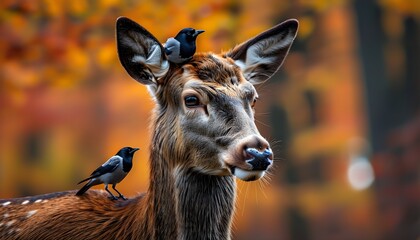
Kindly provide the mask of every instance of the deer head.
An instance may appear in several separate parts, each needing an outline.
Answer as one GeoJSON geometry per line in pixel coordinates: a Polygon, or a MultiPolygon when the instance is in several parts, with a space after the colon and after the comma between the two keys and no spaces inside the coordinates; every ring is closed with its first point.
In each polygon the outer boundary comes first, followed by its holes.
{"type": "Polygon", "coordinates": [[[132,78],[147,86],[157,105],[154,130],[155,134],[152,148],[162,148],[168,166],[174,169],[191,169],[205,174],[222,176],[233,175],[245,181],[260,179],[272,164],[273,154],[269,144],[260,134],[254,122],[254,107],[259,95],[254,86],[268,80],[280,67],[295,37],[298,25],[296,20],[289,20],[239,45],[227,52],[220,54],[206,53],[196,54],[191,61],[181,65],[169,63],[164,53],[163,47],[155,37],[144,28],[128,18],[122,17],[117,20],[117,37],[118,53],[121,63],[132,78]],[[169,131],[159,131],[160,127],[169,131]]]}

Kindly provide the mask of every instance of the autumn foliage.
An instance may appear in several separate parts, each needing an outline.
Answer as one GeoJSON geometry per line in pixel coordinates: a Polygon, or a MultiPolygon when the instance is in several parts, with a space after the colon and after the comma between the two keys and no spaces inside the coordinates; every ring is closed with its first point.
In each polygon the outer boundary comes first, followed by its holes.
{"type": "MultiPolygon", "coordinates": [[[[344,239],[374,239],[384,237],[387,228],[398,232],[404,220],[404,206],[399,205],[387,211],[377,208],[381,196],[378,188],[373,187],[358,192],[349,185],[347,174],[354,141],[369,144],[369,128],[363,72],[363,60],[359,54],[360,46],[357,24],[358,17],[353,1],[280,1],[276,0],[244,1],[135,1],[129,0],[71,1],[57,0],[21,1],[5,0],[0,2],[0,198],[24,196],[78,188],[75,183],[123,146],[141,147],[135,158],[133,170],[118,188],[129,196],[146,190],[148,181],[149,116],[153,103],[144,87],[132,80],[124,71],[117,58],[115,39],[115,21],[118,16],[127,16],[146,27],[162,42],[174,35],[183,27],[193,27],[207,31],[198,38],[197,51],[221,52],[288,18],[297,18],[300,22],[299,36],[281,71],[268,83],[257,88],[262,97],[257,106],[257,122],[264,136],[268,136],[274,146],[276,159],[274,168],[267,181],[245,185],[240,183],[234,234],[238,239],[344,239]]],[[[390,86],[398,86],[403,81],[408,63],[403,46],[404,20],[411,17],[418,24],[420,13],[419,0],[376,0],[375,10],[382,13],[380,21],[385,39],[383,54],[386,73],[392,80],[390,86]]],[[[372,165],[376,168],[383,169],[383,165],[372,165]]]]}

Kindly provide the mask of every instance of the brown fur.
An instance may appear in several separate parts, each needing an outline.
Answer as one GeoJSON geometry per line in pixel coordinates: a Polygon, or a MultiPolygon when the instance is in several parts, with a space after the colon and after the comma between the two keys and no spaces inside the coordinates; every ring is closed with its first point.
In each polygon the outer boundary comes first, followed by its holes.
{"type": "MultiPolygon", "coordinates": [[[[248,157],[244,150],[249,147],[263,150],[269,148],[268,142],[261,137],[255,125],[253,105],[257,97],[257,93],[251,82],[255,84],[266,80],[277,70],[284,58],[296,33],[297,21],[286,22],[256,37],[224,54],[199,53],[185,65],[165,64],[166,58],[150,50],[162,48],[156,39],[142,27],[126,18],[120,18],[117,23],[117,40],[120,59],[129,74],[140,83],[148,85],[156,103],[151,128],[153,132],[150,150],[150,182],[148,192],[127,200],[110,201],[105,191],[89,190],[82,196],[75,196],[75,191],[70,191],[30,197],[0,200],[0,239],[134,239],[230,239],[236,189],[233,168],[252,171],[252,166],[245,161],[248,157]],[[247,50],[256,45],[262,64],[256,64],[246,60],[247,50]],[[198,96],[200,104],[194,107],[189,107],[184,104],[184,98],[190,95],[198,96]],[[271,74],[261,73],[263,69],[271,74]],[[264,61],[265,54],[269,61],[264,61]]],[[[249,180],[259,179],[255,176],[249,180]]]]}

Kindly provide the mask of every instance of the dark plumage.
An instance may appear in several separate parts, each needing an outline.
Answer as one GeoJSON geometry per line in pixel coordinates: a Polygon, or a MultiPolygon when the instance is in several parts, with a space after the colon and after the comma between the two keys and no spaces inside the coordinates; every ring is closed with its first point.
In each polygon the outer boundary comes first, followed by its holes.
{"type": "Polygon", "coordinates": [[[132,159],[134,154],[139,148],[124,147],[118,151],[118,153],[110,158],[102,165],[94,171],[92,173],[89,177],[79,182],[78,184],[89,180],[89,182],[80,189],[76,194],[78,196],[82,195],[91,187],[95,185],[101,184],[105,184],[105,190],[109,193],[111,198],[114,200],[119,199],[111,193],[108,189],[108,184],[112,184],[112,188],[118,193],[120,198],[127,200],[115,187],[117,183],[121,182],[132,168],[132,159]]]}
{"type": "Polygon", "coordinates": [[[165,53],[167,56],[169,61],[175,63],[180,64],[189,61],[195,53],[196,49],[196,39],[198,35],[204,32],[203,30],[196,30],[192,28],[184,28],[173,38],[169,38],[165,44],[165,53]]]}

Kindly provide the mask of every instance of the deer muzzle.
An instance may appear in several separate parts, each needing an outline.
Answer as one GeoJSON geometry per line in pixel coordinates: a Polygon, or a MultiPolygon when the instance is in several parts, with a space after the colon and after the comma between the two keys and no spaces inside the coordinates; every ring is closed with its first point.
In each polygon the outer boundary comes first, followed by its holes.
{"type": "Polygon", "coordinates": [[[270,168],[273,163],[273,153],[268,144],[265,140],[260,137],[254,136],[243,141],[236,149],[237,156],[234,161],[226,161],[230,168],[230,172],[235,176],[244,181],[253,181],[259,179],[264,176],[266,171],[270,168]]]}

